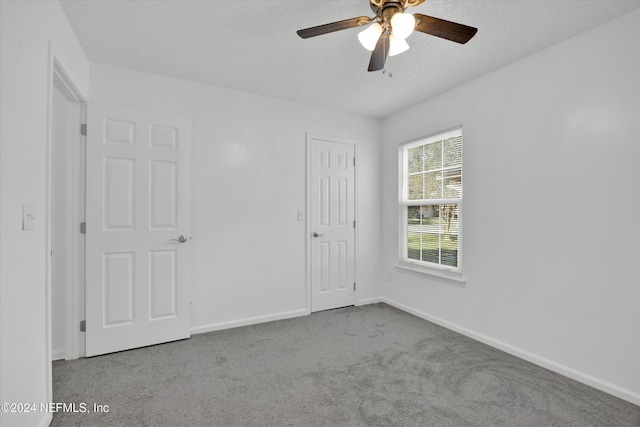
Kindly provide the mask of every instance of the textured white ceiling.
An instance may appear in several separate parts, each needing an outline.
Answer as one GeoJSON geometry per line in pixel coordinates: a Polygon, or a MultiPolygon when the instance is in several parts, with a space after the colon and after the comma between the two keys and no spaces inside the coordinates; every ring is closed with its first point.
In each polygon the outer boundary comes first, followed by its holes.
{"type": "Polygon", "coordinates": [[[296,30],[362,15],[372,16],[367,0],[212,1],[176,0],[113,1],[61,0],[61,4],[90,61],[221,86],[303,103],[325,106],[379,118],[387,116],[628,12],[640,6],[640,0],[597,1],[593,0],[500,0],[428,1],[409,10],[476,27],[480,30],[470,42],[462,45],[416,32],[407,39],[411,47],[406,53],[387,59],[387,74],[366,72],[370,54],[357,41],[358,28],[346,30],[304,40],[296,36],[296,30]]]}

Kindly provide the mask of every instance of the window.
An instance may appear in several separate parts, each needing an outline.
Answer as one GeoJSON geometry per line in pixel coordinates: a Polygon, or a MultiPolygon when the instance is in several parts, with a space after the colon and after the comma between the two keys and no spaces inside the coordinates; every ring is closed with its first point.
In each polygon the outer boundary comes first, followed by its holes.
{"type": "Polygon", "coordinates": [[[457,272],[461,272],[462,154],[462,129],[458,128],[400,146],[401,170],[400,226],[401,230],[400,255],[400,262],[426,267],[457,272]]]}

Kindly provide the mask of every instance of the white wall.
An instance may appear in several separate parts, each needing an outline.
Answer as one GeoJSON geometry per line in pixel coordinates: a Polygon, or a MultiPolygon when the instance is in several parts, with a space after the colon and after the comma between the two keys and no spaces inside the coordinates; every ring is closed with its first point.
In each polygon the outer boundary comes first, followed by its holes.
{"type": "Polygon", "coordinates": [[[382,294],[389,302],[640,404],[640,129],[640,11],[635,11],[383,120],[383,196],[384,270],[392,275],[392,282],[384,282],[382,294]],[[468,282],[464,288],[395,270],[398,237],[397,148],[399,143],[462,124],[464,148],[464,272],[468,282]]]}
{"type": "MultiPolygon", "coordinates": [[[[48,332],[46,326],[45,248],[46,244],[45,223],[47,166],[46,162],[49,91],[49,41],[55,54],[83,94],[88,92],[89,64],[58,2],[44,1],[0,1],[0,143],[0,218],[0,402],[46,402],[50,369],[50,356],[48,332]],[[32,231],[22,231],[22,202],[35,204],[36,210],[36,228],[32,231]]],[[[37,412],[21,415],[0,413],[0,424],[4,426],[23,426],[44,425],[48,420],[48,414],[37,412]]]]}
{"type": "Polygon", "coordinates": [[[364,300],[379,296],[378,278],[381,241],[380,187],[381,183],[380,156],[381,124],[379,120],[196,83],[98,64],[91,64],[90,102],[102,102],[192,117],[192,209],[193,281],[192,330],[198,332],[303,314],[306,308],[305,241],[305,222],[297,222],[297,210],[305,210],[306,176],[306,133],[358,140],[359,215],[357,273],[358,286],[357,299],[364,300]]]}

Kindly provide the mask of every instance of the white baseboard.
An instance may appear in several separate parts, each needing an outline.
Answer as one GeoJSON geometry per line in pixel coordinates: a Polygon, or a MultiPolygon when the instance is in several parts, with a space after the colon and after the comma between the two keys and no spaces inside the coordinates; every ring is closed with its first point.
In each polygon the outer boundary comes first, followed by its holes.
{"type": "Polygon", "coordinates": [[[251,325],[286,319],[308,315],[310,314],[310,311],[306,309],[299,309],[291,311],[278,313],[269,315],[259,316],[230,321],[199,326],[191,327],[191,334],[197,334],[204,333],[238,327],[251,325]]]}
{"type": "Polygon", "coordinates": [[[63,348],[61,349],[56,349],[52,350],[51,360],[53,361],[56,360],[65,359],[65,349],[63,348]]]}
{"type": "Polygon", "coordinates": [[[421,318],[451,330],[525,360],[585,384],[607,393],[625,400],[640,406],[640,394],[616,385],[540,356],[493,338],[442,319],[397,302],[383,297],[380,301],[421,318]]]}
{"type": "Polygon", "coordinates": [[[375,298],[371,298],[361,299],[357,301],[355,305],[358,306],[373,304],[384,302],[383,298],[377,297],[375,298]]]}

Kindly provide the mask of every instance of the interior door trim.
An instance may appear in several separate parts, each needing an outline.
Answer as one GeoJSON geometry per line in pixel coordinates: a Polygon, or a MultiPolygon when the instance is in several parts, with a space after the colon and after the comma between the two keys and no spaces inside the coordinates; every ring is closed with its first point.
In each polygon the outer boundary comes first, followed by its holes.
{"type": "MultiPolygon", "coordinates": [[[[53,99],[54,85],[76,103],[79,104],[81,115],[79,122],[86,114],[87,99],[73,81],[58,58],[56,46],[50,42],[48,47],[47,104],[46,166],[45,213],[44,225],[45,231],[45,289],[45,338],[46,396],[48,401],[52,401],[53,397],[52,361],[52,309],[51,305],[52,283],[52,265],[51,261],[52,241],[53,153],[53,99]]],[[[65,307],[65,357],[76,358],[79,352],[79,330],[73,328],[72,323],[79,318],[79,306],[65,307]]],[[[82,278],[73,274],[74,282],[66,285],[67,303],[72,296],[76,297],[82,278]]],[[[80,250],[75,240],[72,249],[75,253],[80,250]]],[[[74,216],[80,210],[74,208],[74,216]]],[[[79,262],[79,258],[73,261],[79,262]]],[[[79,218],[74,218],[75,222],[79,218]]],[[[73,268],[77,268],[77,263],[73,268]]]]}

